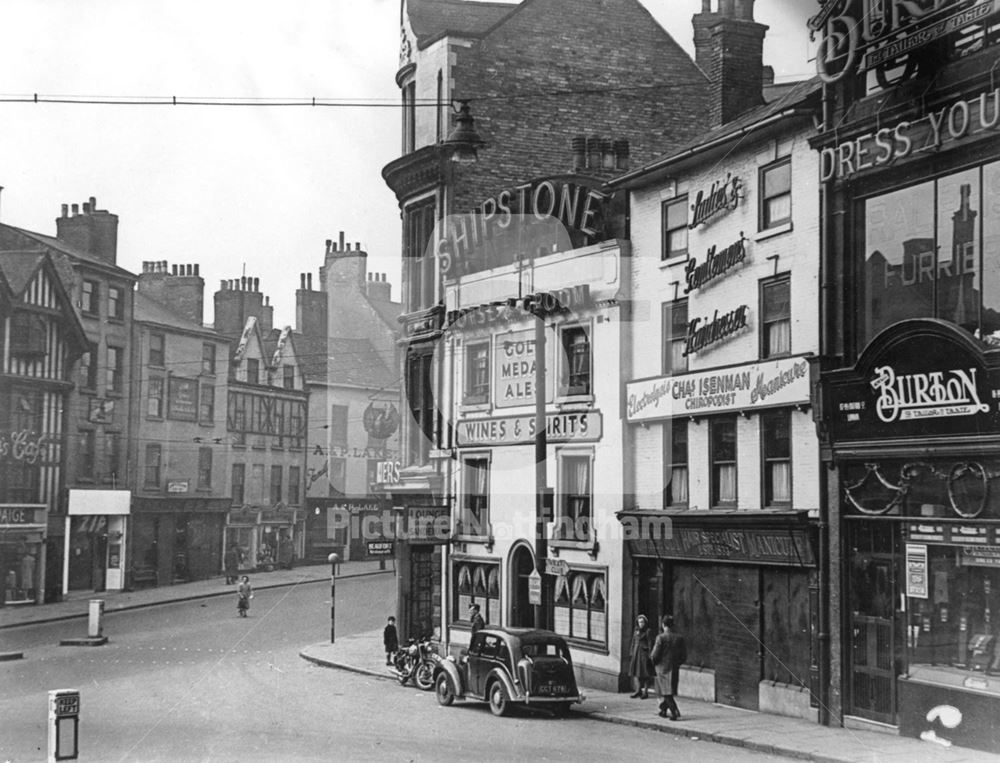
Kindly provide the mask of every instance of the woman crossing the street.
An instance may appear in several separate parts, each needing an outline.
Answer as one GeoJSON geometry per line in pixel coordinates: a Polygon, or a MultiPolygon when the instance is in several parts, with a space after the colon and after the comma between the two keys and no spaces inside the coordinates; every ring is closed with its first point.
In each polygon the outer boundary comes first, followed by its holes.
{"type": "Polygon", "coordinates": [[[250,601],[253,597],[253,590],[248,576],[244,575],[239,583],[237,589],[238,597],[237,608],[239,617],[247,617],[247,612],[250,605],[250,601]]]}

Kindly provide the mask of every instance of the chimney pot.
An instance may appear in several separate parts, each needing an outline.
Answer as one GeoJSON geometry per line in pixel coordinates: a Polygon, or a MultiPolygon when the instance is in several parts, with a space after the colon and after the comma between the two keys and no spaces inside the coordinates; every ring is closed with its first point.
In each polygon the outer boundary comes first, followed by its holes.
{"type": "Polygon", "coordinates": [[[734,18],[734,0],[719,0],[718,6],[720,15],[727,18],[734,18]]]}
{"type": "Polygon", "coordinates": [[[225,279],[221,279],[220,284],[220,291],[226,291],[227,289],[227,282],[225,279]]]}
{"type": "Polygon", "coordinates": [[[325,242],[325,253],[328,254],[331,252],[333,243],[331,239],[326,239],[325,242]]]}
{"type": "Polygon", "coordinates": [[[241,276],[239,280],[239,290],[245,291],[247,286],[247,276],[241,276]]]}
{"type": "Polygon", "coordinates": [[[349,242],[346,245],[346,249],[343,251],[350,251],[351,247],[351,246],[349,242]]]}
{"type": "Polygon", "coordinates": [[[91,210],[90,205],[88,202],[83,202],[82,205],[83,214],[86,215],[90,214],[91,210]]]}
{"type": "Polygon", "coordinates": [[[264,300],[264,305],[266,306],[270,306],[269,300],[269,296],[266,296],[264,300]]]}
{"type": "Polygon", "coordinates": [[[312,276],[311,272],[306,274],[306,281],[307,289],[312,292],[312,276]]]}
{"type": "Polygon", "coordinates": [[[259,278],[254,278],[253,281],[253,287],[252,291],[256,293],[257,292],[259,292],[259,278]]]}
{"type": "Polygon", "coordinates": [[[90,208],[92,212],[96,212],[97,210],[96,198],[94,196],[90,196],[92,197],[89,197],[89,202],[90,208]]]}
{"type": "Polygon", "coordinates": [[[361,251],[361,247],[360,242],[355,242],[355,251],[361,251]]]}
{"type": "Polygon", "coordinates": [[[702,0],[702,13],[711,13],[711,0],[702,0]]]}
{"type": "Polygon", "coordinates": [[[341,251],[344,251],[344,247],[345,235],[344,231],[340,231],[339,234],[339,246],[341,251]]]}
{"type": "Polygon", "coordinates": [[[305,288],[305,283],[306,279],[304,273],[300,273],[300,289],[304,290],[305,288]]]}
{"type": "Polygon", "coordinates": [[[172,275],[177,276],[178,274],[178,266],[179,265],[175,264],[172,267],[172,275]]]}
{"type": "Polygon", "coordinates": [[[68,204],[62,204],[61,207],[61,217],[66,218],[68,215],[68,204]]]}
{"type": "Polygon", "coordinates": [[[196,263],[195,265],[194,263],[194,274],[196,277],[200,277],[200,272],[199,274],[200,269],[200,265],[196,263]]]}

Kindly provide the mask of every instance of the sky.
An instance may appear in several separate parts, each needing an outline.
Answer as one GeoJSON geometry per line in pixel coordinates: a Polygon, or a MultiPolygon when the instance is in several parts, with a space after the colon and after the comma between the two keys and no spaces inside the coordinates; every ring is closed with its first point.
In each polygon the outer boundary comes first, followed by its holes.
{"type": "MultiPolygon", "coordinates": [[[[172,264],[198,264],[206,283],[206,321],[212,321],[212,297],[222,279],[255,276],[275,307],[275,325],[294,324],[294,295],[302,272],[318,273],[328,239],[338,239],[340,231],[368,252],[368,272],[385,273],[399,299],[400,220],[395,198],[380,176],[382,167],[399,155],[399,93],[395,83],[399,45],[399,0],[41,0],[5,0],[0,5],[0,157],[0,221],[52,236],[61,204],[81,204],[94,196],[98,207],[119,215],[118,265],[139,273],[145,260],[166,260],[172,264]],[[190,97],[221,100],[334,99],[364,106],[275,106],[95,105],[3,102],[3,99],[31,96],[165,99],[190,97]]],[[[763,55],[781,81],[812,76],[814,66],[805,22],[818,6],[809,0],[757,0],[755,20],[770,26],[763,55]]],[[[692,55],[691,16],[700,10],[702,0],[640,0],[669,33],[692,55]]]]}

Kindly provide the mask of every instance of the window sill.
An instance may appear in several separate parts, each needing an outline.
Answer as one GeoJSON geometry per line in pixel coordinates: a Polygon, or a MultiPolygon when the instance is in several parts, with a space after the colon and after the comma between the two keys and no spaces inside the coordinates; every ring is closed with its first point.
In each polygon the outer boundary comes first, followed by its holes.
{"type": "Polygon", "coordinates": [[[790,232],[793,230],[793,225],[791,221],[760,231],[754,236],[753,240],[757,242],[768,239],[775,236],[790,232]]]}
{"type": "Polygon", "coordinates": [[[659,266],[661,270],[685,263],[690,257],[689,253],[685,252],[684,254],[678,255],[665,259],[661,259],[659,266]]]}
{"type": "Polygon", "coordinates": [[[116,398],[120,399],[124,397],[124,392],[116,390],[106,390],[104,395],[108,398],[116,398]]]}
{"type": "Polygon", "coordinates": [[[493,540],[490,536],[484,535],[457,534],[454,538],[455,541],[475,544],[493,546],[493,540]]]}
{"type": "Polygon", "coordinates": [[[110,316],[106,319],[109,324],[124,325],[124,318],[118,317],[114,317],[110,316]]]}
{"type": "Polygon", "coordinates": [[[591,550],[595,544],[593,540],[582,541],[557,538],[549,538],[548,543],[550,547],[559,548],[585,550],[591,550]]]}
{"type": "Polygon", "coordinates": [[[488,401],[482,402],[463,402],[460,406],[460,414],[473,413],[487,413],[490,411],[491,407],[488,401]]]}
{"type": "Polygon", "coordinates": [[[584,404],[592,406],[594,402],[594,395],[591,393],[571,393],[565,394],[561,392],[557,396],[555,402],[557,406],[584,404]]]}
{"type": "Polygon", "coordinates": [[[166,370],[165,364],[161,363],[147,363],[147,368],[151,370],[157,371],[161,371],[161,372],[166,370]]]}

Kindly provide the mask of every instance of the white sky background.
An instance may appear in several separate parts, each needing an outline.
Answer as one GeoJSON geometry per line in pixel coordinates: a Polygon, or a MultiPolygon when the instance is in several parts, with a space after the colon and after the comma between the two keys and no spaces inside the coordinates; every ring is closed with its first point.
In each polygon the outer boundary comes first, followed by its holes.
{"type": "MultiPolygon", "coordinates": [[[[93,195],[99,207],[120,215],[118,265],[139,273],[143,260],[167,260],[172,264],[199,263],[206,282],[206,320],[212,320],[212,295],[225,277],[256,276],[275,307],[275,325],[294,324],[294,294],[301,272],[319,272],[327,238],[337,239],[340,230],[367,250],[369,272],[386,272],[398,300],[400,223],[395,197],[381,179],[381,167],[399,155],[399,93],[394,81],[399,51],[399,0],[145,0],[3,0],[0,10],[0,97],[29,95],[341,99],[384,104],[379,107],[108,106],[0,103],[0,221],[53,236],[61,203],[81,204],[93,195]]],[[[819,5],[811,0],[757,0],[755,19],[771,27],[765,42],[765,63],[775,66],[779,81],[813,74],[806,20],[819,5]]],[[[693,54],[691,16],[700,10],[702,0],[641,0],[687,52],[693,54]]]]}

